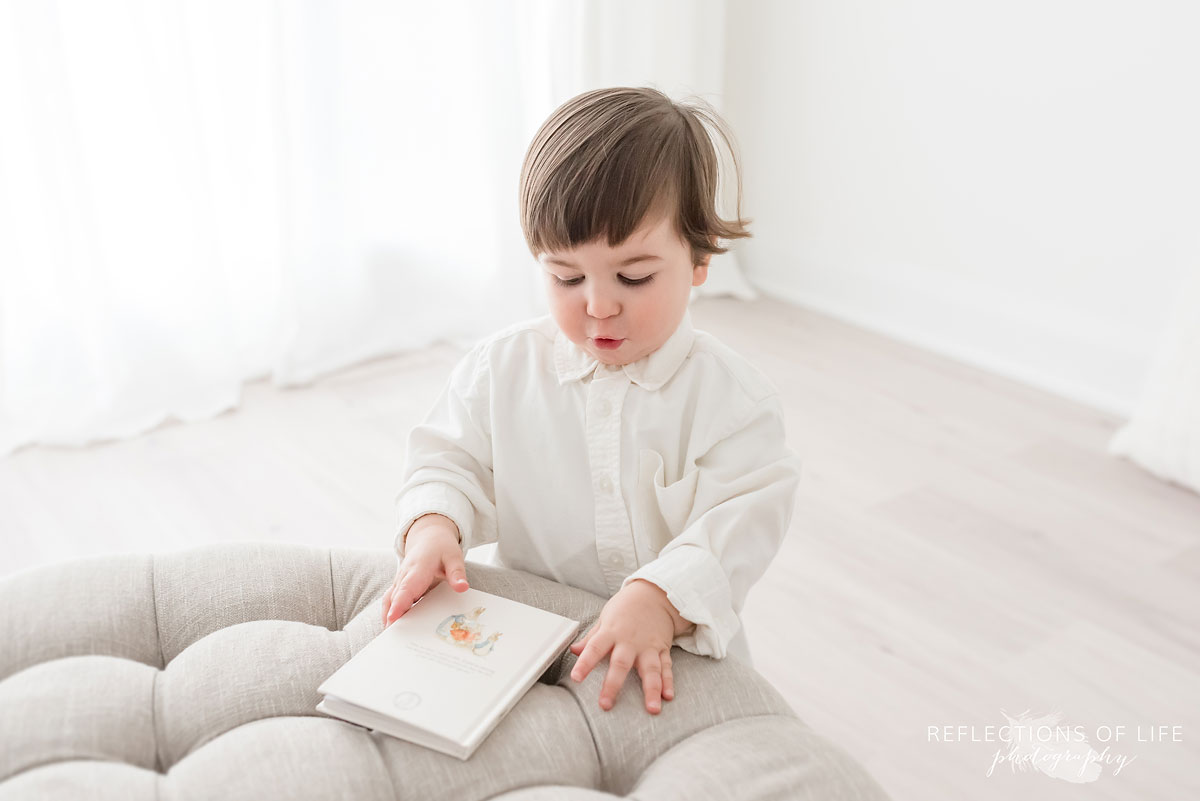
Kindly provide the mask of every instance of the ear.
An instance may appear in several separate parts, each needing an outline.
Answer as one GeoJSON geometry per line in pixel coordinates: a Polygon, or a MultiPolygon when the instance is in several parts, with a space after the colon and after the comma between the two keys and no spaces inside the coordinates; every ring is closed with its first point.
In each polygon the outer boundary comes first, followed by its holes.
{"type": "Polygon", "coordinates": [[[705,255],[702,261],[693,267],[693,273],[692,286],[700,286],[706,281],[708,273],[708,268],[712,254],[710,253],[705,255]]]}

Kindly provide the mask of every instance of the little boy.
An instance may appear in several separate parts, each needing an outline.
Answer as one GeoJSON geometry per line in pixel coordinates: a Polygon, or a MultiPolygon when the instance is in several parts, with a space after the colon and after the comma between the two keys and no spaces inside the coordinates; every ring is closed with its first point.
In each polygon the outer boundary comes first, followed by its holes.
{"type": "Polygon", "coordinates": [[[638,670],[650,714],[674,697],[670,651],[673,644],[698,655],[750,657],[738,615],[749,591],[778,550],[790,522],[799,474],[798,458],[786,447],[781,403],[771,383],[750,364],[705,332],[692,329],[687,306],[691,288],[705,282],[711,254],[725,252],[716,239],[750,236],[740,218],[725,222],[716,212],[718,157],[700,117],[725,134],[718,116],[646,88],[612,88],[584,93],[558,108],[538,131],[527,153],[521,174],[520,209],[525,239],[543,271],[551,313],[485,337],[459,362],[428,417],[410,433],[404,482],[399,494],[398,571],[383,599],[384,626],[405,613],[430,587],[445,578],[457,592],[467,589],[463,557],[468,548],[495,541],[493,561],[609,597],[596,623],[570,650],[579,656],[571,676],[580,682],[604,656],[612,654],[598,703],[609,710],[632,667],[638,670]]]}

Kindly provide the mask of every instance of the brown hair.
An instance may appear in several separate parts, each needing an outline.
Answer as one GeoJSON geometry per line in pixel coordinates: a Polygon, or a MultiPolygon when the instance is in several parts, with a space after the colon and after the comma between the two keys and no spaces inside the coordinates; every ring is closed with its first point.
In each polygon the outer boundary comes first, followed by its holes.
{"type": "Polygon", "coordinates": [[[605,236],[611,248],[626,240],[649,215],[675,211],[676,232],[691,246],[693,264],[702,263],[706,254],[727,252],[716,240],[749,237],[748,219],[741,219],[741,173],[732,133],[711,105],[695,97],[677,103],[653,88],[616,87],[589,91],[572,98],[555,110],[539,129],[527,151],[520,176],[520,215],[524,237],[535,258],[543,251],[572,249],[605,236]],[[736,218],[723,220],[717,213],[718,155],[702,121],[707,121],[722,135],[732,156],[737,183],[736,218]]]}

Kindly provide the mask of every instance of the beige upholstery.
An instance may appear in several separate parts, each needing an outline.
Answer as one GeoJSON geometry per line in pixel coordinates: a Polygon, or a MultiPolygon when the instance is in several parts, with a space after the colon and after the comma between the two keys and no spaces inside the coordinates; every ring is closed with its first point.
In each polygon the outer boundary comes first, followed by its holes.
{"type": "MultiPolygon", "coordinates": [[[[390,552],[254,543],[211,546],[170,553],[97,557],[32,569],[0,580],[0,799],[356,799],[658,799],[879,799],[883,792],[858,766],[802,723],[765,679],[734,658],[718,661],[674,649],[677,697],[656,717],[644,712],[638,676],[631,673],[613,710],[605,712],[596,704],[606,662],[579,685],[568,678],[575,657],[566,651],[466,763],[323,715],[315,710],[318,684],[381,631],[380,599],[395,570],[390,552]]],[[[605,599],[527,574],[467,562],[470,585],[592,624],[605,599]]]]}

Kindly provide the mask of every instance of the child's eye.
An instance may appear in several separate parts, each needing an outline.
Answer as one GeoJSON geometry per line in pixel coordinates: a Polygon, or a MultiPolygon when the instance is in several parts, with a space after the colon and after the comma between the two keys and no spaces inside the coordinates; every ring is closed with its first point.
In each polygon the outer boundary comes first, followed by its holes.
{"type": "MultiPolygon", "coordinates": [[[[624,285],[633,286],[644,285],[648,283],[653,279],[654,275],[652,274],[639,279],[632,279],[622,275],[617,276],[624,285]]],[[[557,285],[567,287],[575,286],[582,282],[583,277],[578,277],[570,279],[563,279],[554,274],[553,279],[557,285]]]]}

